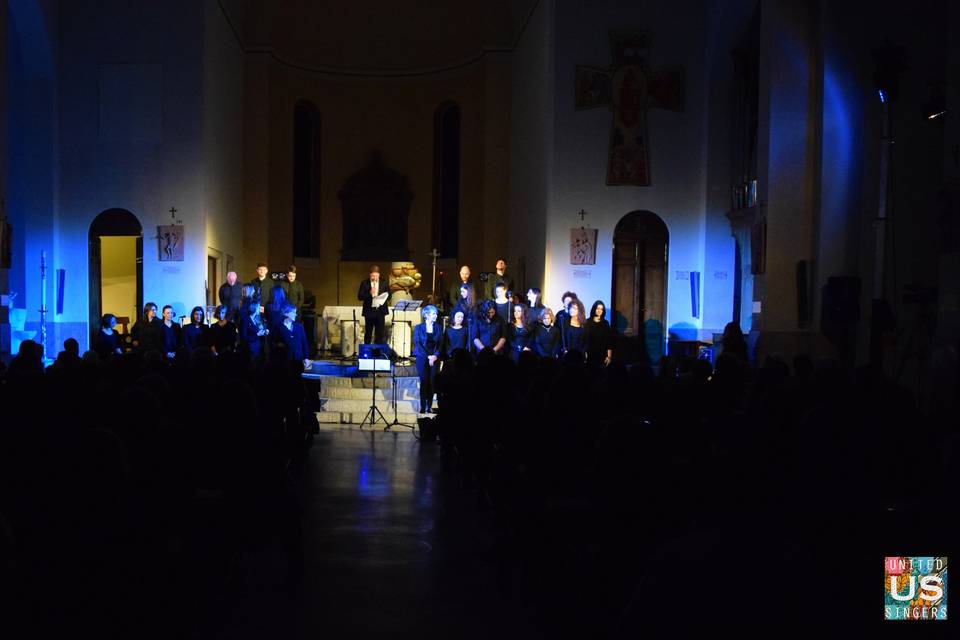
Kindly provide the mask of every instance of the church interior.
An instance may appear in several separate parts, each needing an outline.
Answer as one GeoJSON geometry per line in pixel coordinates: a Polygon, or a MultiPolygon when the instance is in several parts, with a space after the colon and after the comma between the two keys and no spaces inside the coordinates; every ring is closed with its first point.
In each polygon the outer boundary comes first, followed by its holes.
{"type": "Polygon", "coordinates": [[[109,637],[297,638],[326,633],[364,637],[555,637],[568,631],[598,637],[687,637],[696,626],[818,624],[888,633],[893,622],[948,633],[946,557],[959,534],[951,471],[960,441],[954,418],[960,387],[960,43],[960,8],[945,0],[680,0],[372,0],[354,3],[305,0],[0,0],[0,569],[0,594],[19,639],[88,628],[109,637]],[[887,583],[880,614],[879,570],[893,552],[942,586],[939,595],[887,583]],[[233,321],[236,350],[184,344],[190,326],[209,335],[233,321]],[[380,378],[361,370],[371,343],[389,343],[390,362],[380,378]],[[152,351],[141,328],[156,321],[180,342],[152,351]],[[465,349],[442,349],[462,307],[465,349]],[[572,313],[586,324],[584,347],[566,344],[572,313]],[[536,341],[553,323],[561,343],[540,354],[536,341]],[[264,327],[244,348],[246,309],[264,327]],[[484,323],[502,324],[502,349],[484,338],[484,323]],[[592,320],[606,328],[601,348],[591,341],[592,320]]]}

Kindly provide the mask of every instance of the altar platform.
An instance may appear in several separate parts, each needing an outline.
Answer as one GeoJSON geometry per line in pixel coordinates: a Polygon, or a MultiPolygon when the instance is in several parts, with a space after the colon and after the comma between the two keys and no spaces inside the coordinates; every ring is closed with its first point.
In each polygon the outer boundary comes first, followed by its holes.
{"type": "MultiPolygon", "coordinates": [[[[394,399],[396,398],[397,420],[407,424],[416,424],[419,406],[419,382],[414,365],[396,365],[396,392],[394,392],[394,380],[390,374],[379,372],[376,377],[376,391],[372,373],[359,370],[355,359],[340,360],[336,359],[317,360],[311,369],[303,373],[303,378],[308,384],[308,392],[318,394],[320,410],[316,414],[321,425],[360,425],[366,416],[375,394],[377,407],[391,423],[394,418],[394,399]]],[[[378,419],[373,429],[382,429],[387,425],[378,419]]]]}

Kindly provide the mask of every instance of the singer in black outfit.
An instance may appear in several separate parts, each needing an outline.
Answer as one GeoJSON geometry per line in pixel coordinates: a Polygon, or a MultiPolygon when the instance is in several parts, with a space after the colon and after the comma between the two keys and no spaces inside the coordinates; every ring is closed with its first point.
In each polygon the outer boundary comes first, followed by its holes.
{"type": "Polygon", "coordinates": [[[254,301],[249,303],[247,311],[242,321],[239,331],[239,339],[241,347],[245,352],[249,354],[250,358],[254,359],[264,354],[266,338],[269,334],[269,330],[265,325],[262,320],[259,309],[260,306],[258,302],[254,301]]]}
{"type": "Polygon", "coordinates": [[[197,306],[192,309],[190,316],[191,322],[183,328],[183,346],[191,352],[199,348],[208,346],[207,334],[208,328],[204,323],[204,318],[205,312],[202,306],[197,306]]]}
{"type": "Polygon", "coordinates": [[[564,353],[575,351],[583,354],[585,350],[585,331],[583,327],[585,323],[585,311],[582,302],[578,299],[574,299],[570,307],[569,314],[569,319],[566,324],[561,329],[563,348],[564,353]]]}
{"type": "Polygon", "coordinates": [[[512,322],[511,313],[512,303],[508,297],[508,290],[505,283],[499,282],[494,285],[494,296],[493,301],[496,307],[496,312],[506,326],[512,322]]]}
{"type": "Polygon", "coordinates": [[[532,350],[531,345],[532,333],[528,325],[527,307],[523,304],[513,304],[513,320],[510,324],[508,334],[510,349],[510,357],[515,362],[519,362],[519,356],[522,351],[527,351],[532,350]]]}
{"type": "Polygon", "coordinates": [[[485,348],[492,348],[494,352],[498,354],[502,353],[506,345],[506,327],[502,319],[497,313],[497,307],[493,300],[487,300],[481,306],[480,318],[477,323],[477,327],[473,342],[473,348],[477,354],[485,348]]]}
{"type": "Polygon", "coordinates": [[[604,318],[605,306],[602,301],[598,300],[592,305],[589,318],[584,324],[584,350],[586,354],[588,367],[594,370],[600,369],[610,363],[612,356],[612,332],[608,321],[604,318]]]}
{"type": "Polygon", "coordinates": [[[420,413],[427,413],[432,411],[435,378],[439,367],[442,339],[442,329],[436,321],[438,316],[438,309],[433,305],[427,305],[421,312],[423,322],[417,325],[414,330],[413,341],[413,347],[420,384],[420,413]]]}
{"type": "Polygon", "coordinates": [[[536,287],[529,287],[526,294],[528,305],[528,317],[530,325],[535,325],[539,323],[541,314],[545,308],[541,300],[542,296],[541,290],[536,287]]]}
{"type": "Polygon", "coordinates": [[[228,319],[235,322],[238,318],[242,302],[242,290],[243,286],[238,280],[236,272],[230,270],[227,274],[225,283],[219,288],[218,295],[220,304],[227,307],[229,316],[228,319]]]}
{"type": "Polygon", "coordinates": [[[465,315],[463,310],[458,308],[454,312],[451,317],[450,323],[442,333],[441,348],[441,357],[445,361],[451,358],[454,351],[460,349],[469,350],[470,338],[471,334],[465,319],[465,315]]]}
{"type": "Polygon", "coordinates": [[[373,343],[380,344],[384,342],[384,336],[385,318],[388,312],[388,304],[384,303],[378,307],[373,307],[373,301],[375,297],[387,291],[388,284],[380,278],[380,267],[374,264],[370,269],[369,278],[364,280],[360,283],[357,299],[363,302],[362,314],[366,322],[364,334],[364,343],[370,344],[373,336],[373,343]]]}
{"type": "Polygon", "coordinates": [[[168,358],[173,358],[176,352],[182,345],[182,328],[179,323],[175,321],[175,313],[171,305],[165,305],[162,310],[162,320],[160,325],[161,345],[161,352],[165,354],[168,358]]]}
{"type": "Polygon", "coordinates": [[[541,357],[546,358],[558,358],[561,352],[561,335],[560,330],[554,323],[554,316],[551,309],[545,307],[540,315],[540,321],[535,325],[532,343],[533,350],[541,357]]]}
{"type": "Polygon", "coordinates": [[[104,360],[108,359],[114,355],[122,353],[118,335],[114,328],[117,324],[116,315],[107,313],[101,317],[101,328],[97,332],[93,350],[104,360]]]}
{"type": "Polygon", "coordinates": [[[277,324],[276,332],[278,341],[283,343],[287,350],[288,360],[295,362],[301,362],[305,368],[309,368],[311,364],[310,359],[310,347],[302,324],[296,321],[297,309],[292,303],[286,303],[282,310],[282,321],[277,324]]]}
{"type": "Polygon", "coordinates": [[[237,325],[229,319],[230,311],[226,305],[217,306],[214,317],[218,321],[212,325],[209,330],[209,339],[210,345],[214,353],[217,355],[236,350],[238,335],[237,325]]]}
{"type": "Polygon", "coordinates": [[[144,354],[153,351],[161,351],[162,347],[161,340],[161,320],[156,316],[157,306],[154,302],[149,302],[144,305],[142,317],[135,323],[131,330],[131,336],[134,348],[139,352],[144,354]]]}

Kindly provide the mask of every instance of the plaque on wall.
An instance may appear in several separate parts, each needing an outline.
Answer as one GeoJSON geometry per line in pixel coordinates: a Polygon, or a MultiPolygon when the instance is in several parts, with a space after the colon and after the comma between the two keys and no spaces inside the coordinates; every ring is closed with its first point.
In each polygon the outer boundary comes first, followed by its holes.
{"type": "Polygon", "coordinates": [[[158,237],[159,261],[184,261],[184,227],[181,225],[166,225],[158,227],[158,237]]]}
{"type": "Polygon", "coordinates": [[[571,229],[570,238],[570,264],[575,265],[594,265],[596,262],[596,250],[598,233],[598,229],[593,229],[580,227],[576,229],[571,229]]]}

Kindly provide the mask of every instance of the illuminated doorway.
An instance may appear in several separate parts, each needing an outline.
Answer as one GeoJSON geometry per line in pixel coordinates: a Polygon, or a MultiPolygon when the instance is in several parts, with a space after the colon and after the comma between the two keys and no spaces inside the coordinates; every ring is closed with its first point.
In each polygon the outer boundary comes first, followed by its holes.
{"type": "Polygon", "coordinates": [[[117,316],[121,325],[134,322],[139,315],[143,302],[143,256],[142,227],[134,215],[124,209],[109,209],[99,214],[91,224],[89,234],[89,318],[91,334],[98,329],[101,316],[107,312],[117,316]]]}

